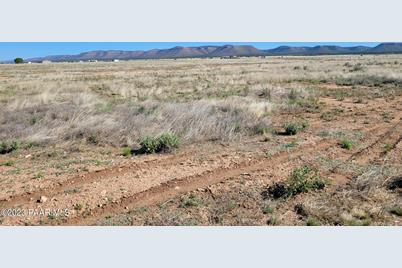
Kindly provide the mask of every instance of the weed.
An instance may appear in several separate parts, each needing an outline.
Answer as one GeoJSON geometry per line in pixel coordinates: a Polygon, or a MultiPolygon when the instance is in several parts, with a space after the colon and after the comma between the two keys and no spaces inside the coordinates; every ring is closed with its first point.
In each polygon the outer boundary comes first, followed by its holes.
{"type": "Polygon", "coordinates": [[[130,147],[125,147],[123,148],[122,149],[122,155],[128,157],[126,156],[130,156],[132,153],[132,151],[130,147]]]}
{"type": "Polygon", "coordinates": [[[391,209],[390,212],[392,214],[397,215],[395,216],[400,216],[401,218],[402,214],[402,208],[400,207],[395,207],[391,209]]]}
{"type": "Polygon", "coordinates": [[[34,179],[42,179],[44,177],[44,173],[41,171],[39,172],[34,175],[34,179]]]}
{"type": "Polygon", "coordinates": [[[389,191],[390,190],[402,189],[402,176],[397,177],[391,178],[389,182],[387,187],[389,191]]]}
{"type": "Polygon", "coordinates": [[[82,210],[83,209],[83,205],[79,203],[78,203],[74,205],[74,209],[78,211],[82,210]]]}
{"type": "Polygon", "coordinates": [[[309,226],[320,226],[321,224],[319,221],[313,218],[308,218],[306,222],[306,225],[309,226]]]}
{"type": "Polygon", "coordinates": [[[339,143],[339,144],[341,147],[342,148],[348,150],[352,150],[354,146],[354,142],[347,139],[342,139],[339,143]]]}
{"type": "Polygon", "coordinates": [[[174,134],[170,133],[165,133],[157,137],[146,137],[140,141],[141,148],[138,151],[138,153],[143,154],[147,154],[163,152],[168,152],[175,148],[178,148],[180,144],[179,138],[174,134]]]}
{"type": "Polygon", "coordinates": [[[20,142],[18,141],[14,141],[10,143],[5,142],[1,142],[0,145],[0,154],[5,154],[10,153],[19,149],[20,147],[20,142]]]}
{"type": "Polygon", "coordinates": [[[88,143],[95,145],[99,144],[99,140],[97,136],[96,135],[92,135],[88,137],[87,140],[88,143]]]}
{"type": "Polygon", "coordinates": [[[308,127],[308,123],[305,121],[301,121],[303,122],[286,122],[283,126],[284,130],[284,134],[287,135],[296,135],[299,131],[303,131],[304,130],[308,127]]]}
{"type": "Polygon", "coordinates": [[[294,208],[294,211],[299,215],[303,217],[307,217],[308,215],[308,214],[303,204],[299,203],[300,204],[296,204],[294,208]]]}
{"type": "Polygon", "coordinates": [[[386,143],[388,144],[384,144],[383,147],[383,152],[386,153],[392,150],[394,147],[393,145],[386,143]]]}
{"type": "Polygon", "coordinates": [[[8,161],[1,163],[0,162],[0,166],[9,166],[9,167],[14,165],[15,163],[16,162],[12,160],[8,160],[8,161]]]}
{"type": "Polygon", "coordinates": [[[275,199],[282,198],[288,198],[295,195],[308,192],[312,190],[320,190],[325,188],[326,184],[324,180],[320,176],[318,170],[314,170],[307,166],[302,166],[304,167],[295,168],[285,182],[277,183],[271,186],[265,191],[262,194],[263,198],[269,198],[271,197],[275,199]]]}
{"type": "Polygon", "coordinates": [[[277,218],[273,216],[271,217],[267,220],[267,224],[273,226],[279,225],[279,222],[277,218]]]}
{"type": "Polygon", "coordinates": [[[196,207],[200,205],[201,205],[201,200],[199,199],[194,195],[190,195],[189,197],[185,197],[181,199],[181,202],[180,207],[184,208],[191,207],[196,207]]]}
{"type": "Polygon", "coordinates": [[[269,214],[273,213],[273,208],[267,205],[268,206],[264,206],[262,209],[262,213],[265,214],[269,214]]]}

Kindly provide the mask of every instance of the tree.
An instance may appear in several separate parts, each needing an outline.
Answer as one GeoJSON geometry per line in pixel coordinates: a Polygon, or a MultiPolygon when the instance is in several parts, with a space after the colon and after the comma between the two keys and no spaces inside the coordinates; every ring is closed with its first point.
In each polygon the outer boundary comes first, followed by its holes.
{"type": "Polygon", "coordinates": [[[14,60],[15,64],[20,64],[24,62],[25,61],[21,58],[15,58],[14,60]]]}

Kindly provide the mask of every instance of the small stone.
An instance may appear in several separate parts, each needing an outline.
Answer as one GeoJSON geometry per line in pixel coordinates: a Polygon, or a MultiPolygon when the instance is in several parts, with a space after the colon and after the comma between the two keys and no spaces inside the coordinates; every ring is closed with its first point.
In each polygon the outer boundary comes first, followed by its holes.
{"type": "Polygon", "coordinates": [[[33,156],[30,154],[29,154],[25,156],[25,158],[29,158],[33,156]]]}
{"type": "Polygon", "coordinates": [[[106,190],[102,190],[101,193],[102,196],[105,196],[107,192],[106,190]]]}
{"type": "Polygon", "coordinates": [[[181,188],[179,186],[174,186],[176,187],[173,189],[178,190],[181,188]]]}
{"type": "Polygon", "coordinates": [[[41,196],[39,200],[37,201],[40,203],[44,203],[49,199],[45,196],[41,196]]]}

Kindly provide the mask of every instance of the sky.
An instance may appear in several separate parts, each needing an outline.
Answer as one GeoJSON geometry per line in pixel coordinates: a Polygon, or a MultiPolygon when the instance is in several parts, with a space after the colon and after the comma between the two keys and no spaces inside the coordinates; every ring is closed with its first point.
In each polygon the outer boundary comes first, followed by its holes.
{"type": "Polygon", "coordinates": [[[11,60],[17,57],[20,57],[24,59],[36,57],[41,57],[51,55],[78,54],[84,52],[94,50],[143,50],[171,48],[175,46],[190,46],[213,45],[223,45],[227,44],[246,45],[252,45],[259,49],[268,49],[277,47],[282,45],[295,46],[305,46],[328,45],[351,46],[363,45],[372,47],[378,45],[379,43],[373,42],[369,43],[361,42],[0,42],[0,61],[11,60]]]}

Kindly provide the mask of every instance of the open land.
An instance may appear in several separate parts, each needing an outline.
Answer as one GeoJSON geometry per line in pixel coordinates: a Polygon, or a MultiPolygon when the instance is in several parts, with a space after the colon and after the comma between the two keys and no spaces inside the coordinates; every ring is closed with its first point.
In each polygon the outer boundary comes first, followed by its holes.
{"type": "Polygon", "coordinates": [[[0,216],[1,225],[402,225],[402,55],[339,55],[335,56],[316,56],[256,57],[224,59],[138,60],[134,61],[77,63],[9,64],[0,65],[0,209],[10,214],[0,216]],[[25,211],[67,209],[69,214],[51,213],[36,215],[25,211]]]}

